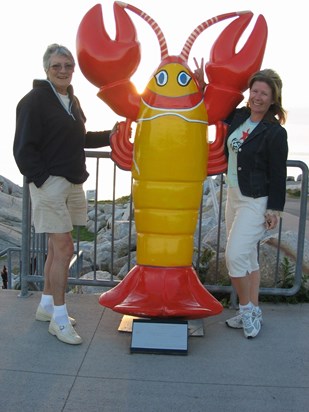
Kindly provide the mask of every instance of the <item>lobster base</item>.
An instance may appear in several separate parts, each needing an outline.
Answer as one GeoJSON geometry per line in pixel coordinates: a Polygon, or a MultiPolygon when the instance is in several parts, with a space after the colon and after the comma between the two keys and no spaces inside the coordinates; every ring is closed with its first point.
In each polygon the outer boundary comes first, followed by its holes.
{"type": "Polygon", "coordinates": [[[162,318],[175,318],[194,319],[207,317],[216,315],[222,312],[223,308],[220,302],[215,299],[204,287],[199,280],[194,267],[156,267],[137,265],[131,269],[122,282],[112,289],[102,294],[99,299],[100,304],[111,309],[116,312],[139,317],[162,318]]]}

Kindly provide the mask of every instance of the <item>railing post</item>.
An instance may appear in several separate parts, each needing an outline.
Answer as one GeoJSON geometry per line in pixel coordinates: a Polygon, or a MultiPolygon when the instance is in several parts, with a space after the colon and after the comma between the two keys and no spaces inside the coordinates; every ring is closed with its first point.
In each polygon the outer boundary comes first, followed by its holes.
{"type": "Polygon", "coordinates": [[[24,176],[23,183],[23,196],[22,219],[22,236],[21,259],[21,288],[20,297],[28,297],[29,295],[27,278],[30,266],[30,248],[31,232],[30,228],[31,224],[31,208],[29,188],[28,184],[26,183],[26,179],[24,176]]]}

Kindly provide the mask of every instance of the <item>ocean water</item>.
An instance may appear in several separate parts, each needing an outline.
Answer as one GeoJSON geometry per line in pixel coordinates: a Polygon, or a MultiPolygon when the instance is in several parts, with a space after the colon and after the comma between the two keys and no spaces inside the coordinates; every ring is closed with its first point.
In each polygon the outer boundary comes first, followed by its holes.
{"type": "MultiPolygon", "coordinates": [[[[288,159],[289,160],[295,160],[304,162],[307,166],[309,169],[309,153],[301,154],[303,153],[290,153],[288,159]]],[[[287,170],[287,175],[290,176],[294,176],[295,180],[303,173],[302,169],[297,167],[292,167],[294,168],[288,167],[287,170]]]]}
{"type": "MultiPolygon", "coordinates": [[[[287,123],[286,127],[288,134],[288,141],[289,149],[288,160],[296,160],[304,162],[309,168],[309,124],[305,124],[299,123],[298,124],[292,123],[287,123]]],[[[296,177],[303,173],[301,169],[292,167],[294,168],[288,168],[288,175],[296,177]]]]}

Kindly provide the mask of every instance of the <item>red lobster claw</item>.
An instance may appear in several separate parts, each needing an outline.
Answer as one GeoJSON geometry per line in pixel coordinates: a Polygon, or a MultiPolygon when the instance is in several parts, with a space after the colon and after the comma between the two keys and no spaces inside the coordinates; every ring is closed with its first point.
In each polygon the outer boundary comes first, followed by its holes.
{"type": "Polygon", "coordinates": [[[96,5],[88,11],[80,23],[77,34],[76,43],[78,60],[81,70],[86,78],[95,86],[100,87],[120,80],[127,79],[135,72],[140,60],[141,55],[140,50],[140,45],[137,39],[136,31],[132,21],[124,9],[115,2],[113,7],[116,23],[116,36],[115,40],[111,40],[105,29],[103,21],[102,8],[100,4],[96,5]]]}
{"type": "Polygon", "coordinates": [[[264,18],[261,14],[257,20],[254,28],[243,48],[236,55],[235,50],[238,40],[250,22],[253,16],[253,12],[245,12],[225,28],[214,44],[211,50],[209,62],[206,63],[205,68],[209,83],[207,86],[205,94],[205,104],[208,110],[209,124],[214,124],[218,121],[223,119],[244,99],[242,94],[248,87],[248,82],[252,74],[260,69],[265,50],[267,38],[267,25],[264,18]]]}

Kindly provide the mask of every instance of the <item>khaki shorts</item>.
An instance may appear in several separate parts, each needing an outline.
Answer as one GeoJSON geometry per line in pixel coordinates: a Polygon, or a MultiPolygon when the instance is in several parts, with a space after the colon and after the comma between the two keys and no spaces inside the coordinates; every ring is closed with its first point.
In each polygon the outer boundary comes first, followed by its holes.
{"type": "Polygon", "coordinates": [[[63,177],[57,176],[50,176],[39,189],[34,183],[30,183],[29,187],[31,199],[33,216],[33,222],[36,233],[66,233],[72,231],[73,226],[85,226],[87,221],[87,205],[85,195],[82,184],[73,184],[63,177]]]}

